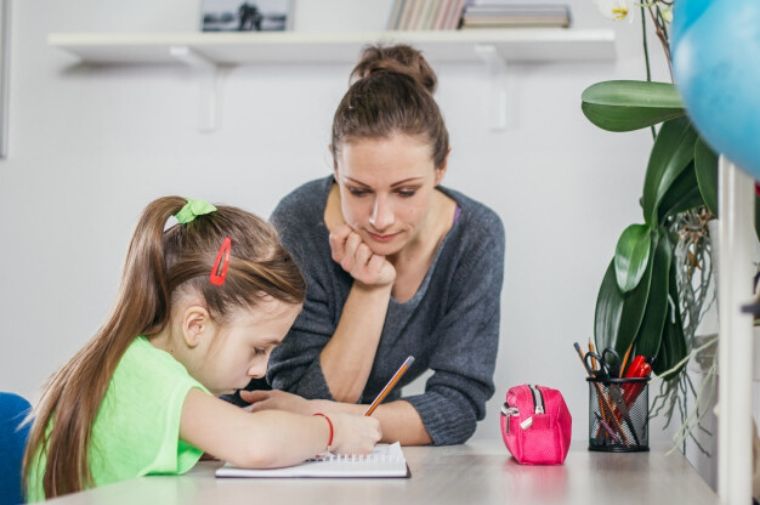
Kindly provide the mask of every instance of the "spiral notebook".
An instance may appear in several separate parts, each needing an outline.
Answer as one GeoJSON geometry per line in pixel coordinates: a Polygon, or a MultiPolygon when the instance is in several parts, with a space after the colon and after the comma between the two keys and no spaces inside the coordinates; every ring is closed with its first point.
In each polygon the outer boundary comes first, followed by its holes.
{"type": "Polygon", "coordinates": [[[392,444],[378,444],[371,454],[363,455],[328,455],[315,458],[294,466],[271,469],[251,469],[236,467],[228,463],[216,471],[216,477],[251,478],[407,478],[411,476],[399,442],[392,444]]]}

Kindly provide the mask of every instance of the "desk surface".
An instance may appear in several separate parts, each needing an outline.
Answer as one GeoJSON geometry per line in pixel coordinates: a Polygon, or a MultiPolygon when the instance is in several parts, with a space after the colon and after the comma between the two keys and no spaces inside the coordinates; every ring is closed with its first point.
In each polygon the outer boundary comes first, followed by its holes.
{"type": "Polygon", "coordinates": [[[382,505],[406,503],[421,504],[500,504],[638,504],[718,504],[719,500],[680,453],[666,455],[661,451],[627,454],[587,452],[580,442],[575,444],[563,466],[543,467],[520,466],[509,457],[501,441],[474,441],[466,445],[434,448],[428,447],[405,447],[404,451],[412,474],[411,479],[215,479],[214,470],[221,464],[213,462],[202,462],[186,475],[179,477],[145,477],[63,497],[52,502],[69,505],[147,503],[178,504],[252,504],[267,505],[309,503],[327,503],[353,505],[377,504],[382,505]]]}

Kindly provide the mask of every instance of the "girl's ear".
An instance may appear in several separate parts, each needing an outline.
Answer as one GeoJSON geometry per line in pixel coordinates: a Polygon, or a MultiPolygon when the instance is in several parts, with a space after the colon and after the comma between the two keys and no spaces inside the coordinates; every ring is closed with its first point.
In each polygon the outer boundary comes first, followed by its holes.
{"type": "Polygon", "coordinates": [[[204,307],[197,305],[191,305],[184,310],[182,322],[182,329],[183,339],[186,345],[190,348],[195,348],[201,341],[204,334],[211,330],[212,322],[209,313],[204,307]]]}

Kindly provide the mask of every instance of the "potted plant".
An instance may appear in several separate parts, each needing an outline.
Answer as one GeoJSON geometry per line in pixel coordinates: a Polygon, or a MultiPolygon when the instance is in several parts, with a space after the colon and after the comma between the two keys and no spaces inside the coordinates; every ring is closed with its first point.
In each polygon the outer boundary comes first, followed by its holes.
{"type": "MultiPolygon", "coordinates": [[[[620,132],[651,128],[654,141],[648,162],[640,201],[643,222],[629,225],[621,234],[599,289],[595,313],[595,342],[598,349],[613,348],[620,356],[641,354],[652,359],[653,372],[662,379],[659,393],[652,404],[652,414],[664,413],[668,425],[676,411],[680,414],[681,426],[676,441],[682,443],[688,435],[704,451],[693,433],[711,399],[701,392],[714,390],[715,359],[708,360],[705,379],[697,389],[686,371],[687,362],[703,350],[716,344],[717,336],[711,336],[697,345],[696,331],[703,316],[713,303],[715,295],[710,286],[713,274],[712,249],[708,223],[717,216],[717,156],[701,138],[686,115],[682,101],[672,82],[652,82],[647,41],[647,18],[652,23],[670,66],[669,29],[673,0],[645,0],[639,6],[647,80],[605,81],[589,86],[582,94],[582,111],[593,124],[608,131],[620,132]],[[696,398],[691,409],[687,408],[687,396],[696,398]]],[[[631,19],[633,3],[629,0],[595,0],[605,14],[614,19],[631,19]]]]}

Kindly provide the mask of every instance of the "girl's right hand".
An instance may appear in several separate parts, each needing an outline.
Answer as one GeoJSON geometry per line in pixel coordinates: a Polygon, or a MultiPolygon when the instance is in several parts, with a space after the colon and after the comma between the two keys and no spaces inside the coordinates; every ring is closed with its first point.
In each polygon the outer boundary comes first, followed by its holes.
{"type": "Polygon", "coordinates": [[[343,224],[332,231],[329,236],[332,258],[336,262],[357,281],[367,286],[387,286],[394,283],[396,276],[395,268],[384,256],[376,255],[371,250],[362,240],[360,236],[347,225],[343,224]]]}
{"type": "Polygon", "coordinates": [[[372,452],[373,448],[380,440],[382,436],[379,421],[375,418],[368,416],[361,416],[353,414],[339,413],[331,413],[330,418],[333,424],[334,430],[333,442],[331,449],[335,452],[341,454],[366,454],[372,452]]]}

